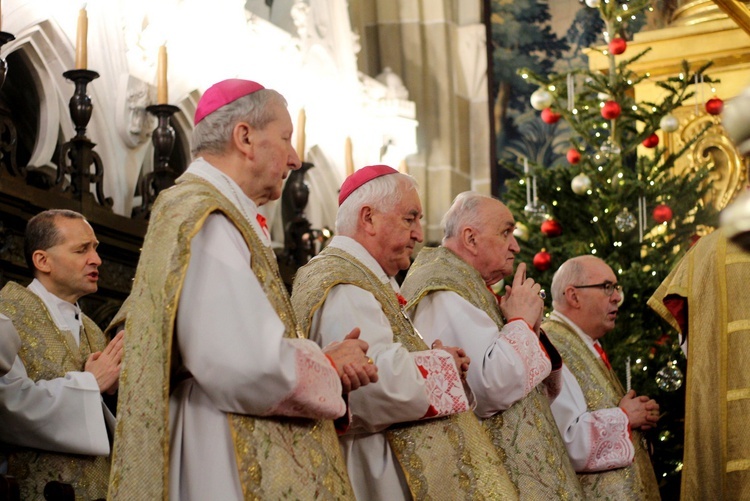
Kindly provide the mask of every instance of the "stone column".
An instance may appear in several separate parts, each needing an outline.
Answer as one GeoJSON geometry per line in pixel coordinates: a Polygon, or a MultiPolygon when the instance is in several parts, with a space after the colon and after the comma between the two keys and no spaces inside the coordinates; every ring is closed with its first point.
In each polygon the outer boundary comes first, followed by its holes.
{"type": "Polygon", "coordinates": [[[359,32],[362,46],[358,62],[359,70],[372,76],[389,67],[402,78],[411,98],[416,104],[418,153],[407,160],[409,172],[419,181],[425,214],[426,242],[437,241],[442,237],[439,222],[455,196],[460,192],[470,189],[490,193],[489,164],[491,142],[489,138],[489,117],[486,78],[486,61],[485,28],[481,21],[481,1],[438,0],[350,0],[350,7],[353,29],[359,32]]]}

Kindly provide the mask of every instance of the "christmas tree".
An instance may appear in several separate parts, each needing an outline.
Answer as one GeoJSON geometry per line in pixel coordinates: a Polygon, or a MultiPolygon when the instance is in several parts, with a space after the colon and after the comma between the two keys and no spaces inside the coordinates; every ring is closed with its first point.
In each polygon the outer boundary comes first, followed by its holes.
{"type": "MultiPolygon", "coordinates": [[[[653,447],[653,461],[664,499],[678,499],[683,436],[685,360],[677,341],[677,334],[646,306],[646,301],[695,239],[717,223],[716,210],[703,202],[709,189],[707,165],[699,168],[690,176],[674,174],[675,162],[687,152],[707,129],[703,129],[679,149],[671,151],[664,146],[665,139],[681,125],[672,113],[694,95],[696,82],[710,85],[713,81],[705,72],[709,65],[693,68],[685,61],[680,75],[655,82],[664,93],[660,102],[636,102],[633,88],[650,75],[638,75],[629,68],[649,50],[629,55],[626,38],[649,3],[644,0],[621,2],[586,0],[587,5],[599,11],[603,24],[603,50],[609,58],[609,71],[604,73],[584,70],[544,75],[527,68],[520,71],[521,76],[539,87],[530,98],[545,125],[528,125],[523,139],[515,145],[516,161],[503,163],[517,178],[507,181],[503,198],[519,222],[516,234],[522,244],[521,260],[530,264],[529,274],[549,289],[553,272],[569,257],[590,253],[604,259],[616,273],[625,297],[618,314],[617,327],[602,340],[622,382],[660,402],[662,415],[659,426],[647,435],[653,447]]],[[[717,114],[722,110],[719,99],[705,102],[706,113],[717,114]]]]}

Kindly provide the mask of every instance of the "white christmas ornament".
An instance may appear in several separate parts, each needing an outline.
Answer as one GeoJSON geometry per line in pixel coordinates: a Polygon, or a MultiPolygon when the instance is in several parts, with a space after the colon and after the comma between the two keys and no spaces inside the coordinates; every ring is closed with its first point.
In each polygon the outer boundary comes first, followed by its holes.
{"type": "Polygon", "coordinates": [[[679,121],[675,116],[671,114],[667,114],[661,118],[660,123],[660,128],[665,132],[670,133],[676,131],[679,127],[679,121]]]}
{"type": "Polygon", "coordinates": [[[587,193],[591,188],[592,184],[591,179],[585,174],[581,173],[573,178],[571,182],[571,188],[574,193],[578,195],[583,195],[587,193]]]}
{"type": "Polygon", "coordinates": [[[537,110],[542,110],[551,106],[553,99],[552,95],[546,90],[541,88],[532,93],[530,97],[530,102],[532,107],[537,110]]]}
{"type": "Polygon", "coordinates": [[[635,215],[629,212],[627,208],[623,208],[615,217],[615,225],[619,231],[624,232],[630,231],[636,227],[637,223],[635,215]]]}
{"type": "Polygon", "coordinates": [[[655,379],[657,385],[661,390],[669,392],[679,389],[682,385],[684,380],[684,376],[681,370],[675,365],[670,362],[666,366],[657,372],[655,379]]]}
{"type": "Polygon", "coordinates": [[[538,202],[534,202],[536,203],[528,204],[524,207],[524,211],[527,217],[528,222],[534,224],[540,224],[548,219],[548,213],[546,204],[538,202]]]}
{"type": "Polygon", "coordinates": [[[586,5],[591,8],[597,8],[600,6],[601,0],[585,0],[586,5]]]}
{"type": "Polygon", "coordinates": [[[522,222],[517,222],[513,233],[516,238],[524,241],[528,241],[529,233],[528,229],[522,222]]]}
{"type": "Polygon", "coordinates": [[[612,99],[610,95],[606,93],[602,92],[598,92],[600,93],[597,93],[597,97],[599,100],[604,102],[612,99]]]}

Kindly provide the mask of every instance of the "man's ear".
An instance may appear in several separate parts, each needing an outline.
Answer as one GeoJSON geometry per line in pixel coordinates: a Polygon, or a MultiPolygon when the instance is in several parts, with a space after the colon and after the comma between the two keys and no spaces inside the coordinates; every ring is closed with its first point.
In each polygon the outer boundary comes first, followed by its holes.
{"type": "Polygon", "coordinates": [[[581,308],[581,302],[577,295],[577,289],[571,285],[565,289],[565,296],[566,300],[571,307],[576,308],[581,308]]]}
{"type": "MultiPolygon", "coordinates": [[[[41,272],[45,273],[49,273],[51,268],[49,261],[49,256],[47,252],[43,250],[35,250],[32,255],[32,261],[35,268],[41,272]]],[[[35,270],[29,270],[33,272],[35,270]]]]}
{"type": "Polygon", "coordinates": [[[358,217],[359,223],[365,232],[369,235],[374,235],[375,231],[373,217],[375,213],[374,209],[371,206],[364,205],[359,209],[358,217]]]}
{"type": "Polygon", "coordinates": [[[254,130],[250,125],[245,122],[238,122],[234,127],[232,133],[232,142],[236,148],[249,158],[252,158],[254,154],[254,136],[253,134],[254,130]]]}
{"type": "Polygon", "coordinates": [[[477,241],[477,233],[475,229],[469,226],[462,228],[460,234],[461,242],[464,248],[473,255],[477,255],[479,251],[477,241]]]}

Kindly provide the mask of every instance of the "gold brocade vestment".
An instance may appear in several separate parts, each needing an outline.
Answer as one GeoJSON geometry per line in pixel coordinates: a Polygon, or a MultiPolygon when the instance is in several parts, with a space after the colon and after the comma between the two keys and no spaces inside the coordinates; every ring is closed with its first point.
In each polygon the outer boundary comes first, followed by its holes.
{"type": "MultiPolygon", "coordinates": [[[[470,411],[439,418],[398,424],[386,430],[387,438],[402,469],[413,498],[417,500],[442,499],[467,499],[478,500],[517,499],[517,493],[487,435],[470,411]]],[[[328,247],[309,263],[299,270],[293,288],[292,301],[304,332],[308,334],[314,313],[323,305],[330,290],[339,284],[351,284],[371,293],[378,301],[393,330],[393,339],[411,352],[429,350],[402,311],[395,293],[389,284],[384,284],[368,269],[351,255],[339,249],[328,247]]]]}
{"type": "MultiPolygon", "coordinates": [[[[482,421],[495,446],[504,459],[505,465],[512,479],[519,489],[520,499],[537,500],[583,499],[582,491],[551,412],[548,398],[538,385],[525,397],[503,412],[482,421]]],[[[407,310],[416,307],[421,299],[435,291],[452,291],[488,315],[501,330],[504,324],[495,296],[488,290],[479,272],[448,249],[443,247],[422,249],[413,264],[402,287],[402,292],[408,301],[407,310]]],[[[475,359],[472,364],[483,362],[475,359]]]]}
{"type": "MultiPolygon", "coordinates": [[[[226,217],[238,228],[251,252],[251,267],[269,300],[286,327],[287,336],[297,336],[296,322],[286,289],[279,275],[275,260],[237,208],[213,186],[197,176],[186,174],[179,179],[177,185],[161,193],[154,206],[128,306],[126,328],[128,338],[120,384],[119,407],[109,498],[125,500],[169,499],[169,405],[170,379],[180,364],[173,338],[178,304],[190,257],[190,243],[210,214],[219,213],[226,217]]],[[[239,478],[245,499],[354,499],[332,421],[278,417],[257,417],[227,413],[234,446],[239,478]]]]}
{"type": "MultiPolygon", "coordinates": [[[[67,372],[83,371],[85,363],[90,354],[105,349],[107,342],[102,332],[91,319],[83,315],[83,327],[78,347],[71,333],[58,329],[42,300],[34,293],[14,282],[9,282],[0,292],[0,311],[11,319],[23,342],[18,355],[23,362],[29,378],[35,381],[63,378],[67,372]]],[[[46,483],[53,480],[71,484],[75,491],[77,499],[97,499],[106,497],[110,457],[59,453],[27,448],[15,447],[10,450],[8,461],[9,465],[8,473],[18,478],[21,489],[21,499],[42,499],[46,483]]],[[[84,426],[86,423],[60,423],[60,426],[84,426]]]]}
{"type": "MultiPolygon", "coordinates": [[[[624,395],[625,391],[613,370],[605,366],[601,358],[595,356],[576,332],[568,324],[555,320],[550,320],[542,324],[542,328],[554,343],[582,390],[589,412],[603,409],[616,408],[624,395]]],[[[593,473],[580,473],[579,478],[587,499],[596,500],[618,499],[636,501],[659,500],[661,496],[649,455],[644,445],[639,431],[631,430],[631,438],[635,451],[634,461],[631,465],[613,470],[593,473]]]]}
{"type": "Polygon", "coordinates": [[[750,435],[747,430],[750,423],[750,296],[748,289],[750,282],[750,254],[726,238],[722,230],[718,230],[701,238],[681,260],[648,301],[648,305],[679,331],[680,327],[663,302],[666,297],[685,299],[687,327],[688,360],[685,418],[685,436],[681,494],[681,499],[693,501],[711,500],[750,500],[750,435]]]}

